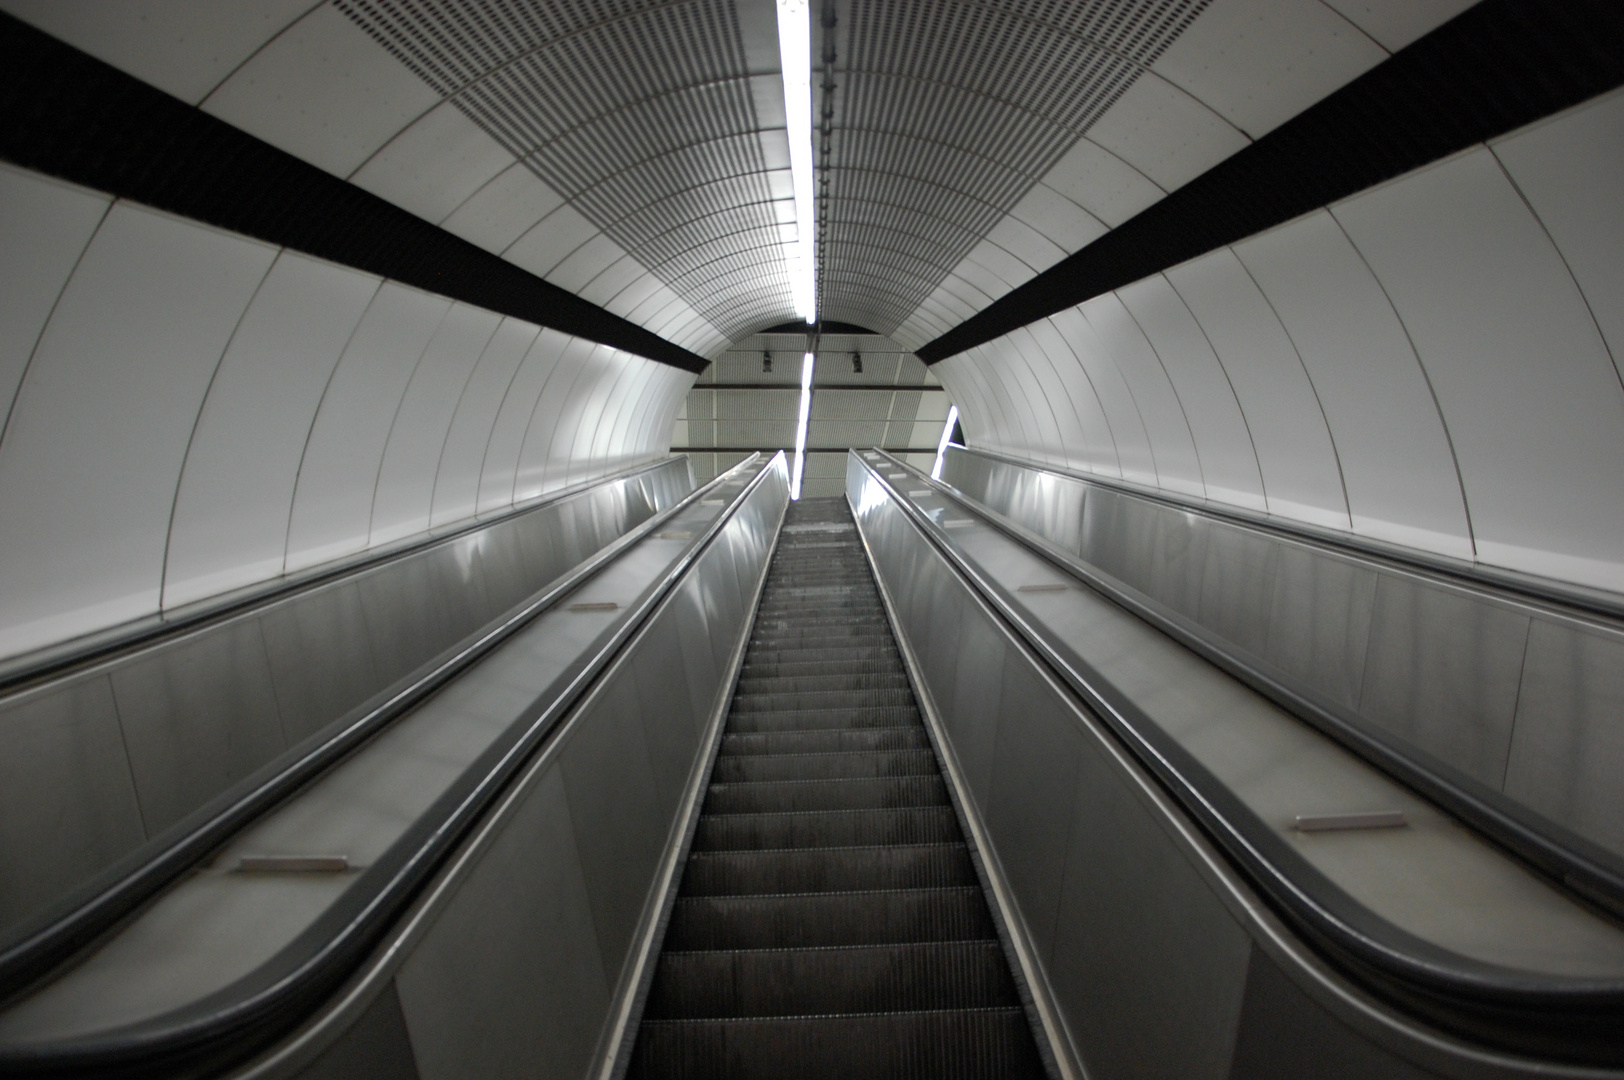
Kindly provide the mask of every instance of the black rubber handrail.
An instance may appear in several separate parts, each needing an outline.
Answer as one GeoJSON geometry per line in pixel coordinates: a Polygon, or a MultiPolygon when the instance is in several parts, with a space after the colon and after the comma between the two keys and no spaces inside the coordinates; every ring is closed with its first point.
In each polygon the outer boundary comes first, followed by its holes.
{"type": "MultiPolygon", "coordinates": [[[[630,606],[625,617],[604,631],[552,685],[563,690],[550,694],[533,717],[512,726],[306,930],[254,971],[201,1000],[153,1018],[99,1033],[34,1044],[0,1046],[0,1074],[23,1076],[200,1076],[246,1057],[280,1035],[317,1007],[364,958],[610,663],[772,471],[774,456],[743,486],[730,504],[630,606]]],[[[685,499],[684,506],[757,463],[753,456],[685,499]]]]}
{"type": "Polygon", "coordinates": [[[328,769],[490,653],[629,548],[757,459],[751,457],[627,532],[506,613],[451,646],[346,713],[343,717],[251,774],[60,901],[18,926],[0,946],[0,994],[10,1000],[117,924],[239,831],[328,769]]]}
{"type": "Polygon", "coordinates": [[[405,543],[355,555],[233,590],[223,597],[197,601],[172,612],[162,613],[0,661],[0,696],[33,690],[50,681],[74,677],[85,669],[142,651],[213,624],[224,622],[331,583],[402,560],[603,487],[617,484],[671,465],[675,457],[667,457],[548,493],[504,513],[492,513],[405,543]]]}
{"type": "MultiPolygon", "coordinates": [[[[1624,978],[1567,977],[1524,972],[1464,957],[1402,930],[1363,906],[1306,860],[1140,708],[1072,648],[1026,618],[1014,597],[960,552],[947,532],[903,495],[880,469],[861,461],[914,526],[955,571],[1080,699],[1285,919],[1339,969],[1390,1002],[1442,1028],[1499,1049],[1585,1065],[1624,1066],[1624,978]]],[[[969,512],[1018,542],[1023,539],[974,508],[969,512]]],[[[888,456],[888,467],[908,470],[911,480],[932,483],[906,465],[888,456]]],[[[932,488],[964,506],[968,501],[935,482],[932,488]]]]}

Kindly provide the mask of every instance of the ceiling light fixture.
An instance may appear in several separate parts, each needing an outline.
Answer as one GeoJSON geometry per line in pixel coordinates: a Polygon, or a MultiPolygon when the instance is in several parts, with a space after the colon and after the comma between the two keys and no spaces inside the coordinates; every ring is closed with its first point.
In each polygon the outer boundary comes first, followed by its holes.
{"type": "Polygon", "coordinates": [[[859,352],[854,351],[852,355],[853,374],[863,374],[863,369],[862,358],[859,352]]]}
{"type": "Polygon", "coordinates": [[[770,374],[772,371],[772,358],[770,350],[764,350],[763,355],[763,365],[762,370],[764,374],[770,374]]]}
{"type": "Polygon", "coordinates": [[[777,22],[796,220],[797,238],[788,255],[792,297],[797,313],[809,324],[816,323],[815,268],[815,203],[812,132],[810,16],[808,0],[776,0],[777,22]]]}
{"type": "Polygon", "coordinates": [[[931,474],[932,480],[940,480],[945,453],[958,420],[958,411],[956,405],[952,405],[949,410],[939,442],[936,455],[931,474]]]}
{"type": "Polygon", "coordinates": [[[799,416],[796,437],[794,462],[790,486],[790,496],[792,500],[798,500],[800,496],[809,420],[811,397],[811,388],[814,364],[814,353],[808,352],[804,355],[801,379],[801,391],[799,416]]]}

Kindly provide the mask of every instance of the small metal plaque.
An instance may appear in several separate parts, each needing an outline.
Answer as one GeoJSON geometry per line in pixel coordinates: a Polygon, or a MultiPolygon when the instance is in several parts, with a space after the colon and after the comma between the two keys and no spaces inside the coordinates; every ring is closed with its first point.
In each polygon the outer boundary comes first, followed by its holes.
{"type": "Polygon", "coordinates": [[[1395,828],[1407,826],[1407,820],[1404,812],[1393,810],[1333,814],[1299,815],[1295,818],[1295,829],[1300,832],[1315,832],[1395,828]]]}
{"type": "Polygon", "coordinates": [[[686,540],[691,538],[692,533],[685,531],[668,531],[657,534],[656,538],[667,540],[686,540]]]}
{"type": "Polygon", "coordinates": [[[347,855],[246,855],[240,858],[237,869],[242,872],[283,873],[335,873],[349,870],[347,855]]]}
{"type": "Polygon", "coordinates": [[[599,612],[616,610],[620,605],[615,602],[584,602],[571,605],[569,609],[572,612],[599,612]]]}
{"type": "Polygon", "coordinates": [[[1037,583],[1018,586],[1017,591],[1024,593],[1036,593],[1064,591],[1069,587],[1063,583],[1037,583]]]}

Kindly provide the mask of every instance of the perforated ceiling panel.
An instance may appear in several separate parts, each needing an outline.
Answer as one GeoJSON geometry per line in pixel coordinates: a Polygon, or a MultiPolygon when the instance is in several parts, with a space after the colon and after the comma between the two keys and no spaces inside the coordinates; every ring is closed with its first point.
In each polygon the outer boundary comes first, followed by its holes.
{"type": "Polygon", "coordinates": [[[961,260],[1196,17],[1209,0],[986,0],[856,0],[840,6],[842,29],[830,185],[829,231],[823,266],[824,314],[889,333],[902,323],[961,260]]]}
{"type": "MultiPolygon", "coordinates": [[[[519,158],[719,329],[733,338],[792,316],[793,308],[783,262],[775,197],[788,197],[786,163],[767,161],[738,18],[731,0],[628,2],[489,0],[335,0],[339,8],[519,158]]],[[[782,126],[782,116],[765,118],[768,129],[782,126]]]]}

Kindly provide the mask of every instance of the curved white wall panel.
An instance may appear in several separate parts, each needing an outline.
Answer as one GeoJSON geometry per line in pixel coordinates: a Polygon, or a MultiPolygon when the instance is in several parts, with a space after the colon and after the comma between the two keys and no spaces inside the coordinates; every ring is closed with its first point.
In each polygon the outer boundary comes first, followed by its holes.
{"type": "Polygon", "coordinates": [[[522,501],[562,485],[556,478],[550,485],[544,468],[547,459],[543,456],[525,457],[526,445],[539,445],[543,455],[548,447],[546,438],[532,442],[532,432],[552,433],[560,423],[563,407],[571,388],[591,359],[595,345],[586,339],[570,338],[559,344],[557,361],[528,402],[513,394],[504,403],[493,434],[488,466],[492,474],[488,482],[493,486],[499,483],[496,470],[503,470],[513,501],[522,501]]]}
{"type": "Polygon", "coordinates": [[[436,475],[455,409],[472,368],[502,321],[501,316],[460,302],[451,306],[413,373],[390,430],[373,494],[369,546],[376,546],[428,529],[436,475]]]}
{"type": "Polygon", "coordinates": [[[1335,441],[1355,533],[1470,560],[1472,553],[1471,536],[1451,447],[1422,368],[1397,317],[1373,275],[1329,213],[1317,212],[1236,246],[1235,250],[1284,324],[1310,376],[1335,441]]]}
{"type": "Polygon", "coordinates": [[[68,282],[34,353],[0,450],[0,549],[6,551],[7,572],[0,580],[0,653],[14,653],[158,610],[166,539],[182,462],[208,384],[233,331],[277,253],[272,247],[144,209],[118,203],[108,214],[68,282]]]}
{"type": "Polygon", "coordinates": [[[1249,429],[1229,379],[1198,322],[1164,276],[1156,275],[1118,290],[1117,295],[1159,357],[1185,411],[1202,466],[1203,481],[1209,498],[1256,510],[1266,509],[1264,488],[1249,429]]]}
{"type": "Polygon", "coordinates": [[[314,415],[337,362],[383,280],[294,253],[282,252],[258,290],[219,365],[202,407],[181,476],[168,543],[163,600],[165,609],[278,575],[282,572],[294,486],[314,415]]]}
{"type": "Polygon", "coordinates": [[[110,197],[0,164],[0,251],[7,255],[0,263],[0,434],[41,333],[67,279],[112,203],[110,197]]]}
{"type": "Polygon", "coordinates": [[[1493,143],[1494,152],[1553,240],[1582,291],[1611,352],[1616,368],[1624,357],[1624,203],[1619,182],[1624,173],[1624,93],[1617,92],[1493,143]]]}
{"type": "Polygon", "coordinates": [[[510,166],[477,190],[440,223],[445,229],[494,254],[502,254],[532,227],[564,204],[563,198],[521,162],[510,166]]]}
{"type": "MultiPolygon", "coordinates": [[[[957,401],[972,445],[1110,475],[1117,467],[1090,438],[1077,381],[1084,375],[1099,397],[1127,477],[1175,491],[1463,560],[1624,592],[1624,383],[1616,351],[1624,336],[1624,212],[1616,193],[1624,165],[1624,94],[1615,93],[1246,240],[1128,286],[943,362],[935,368],[957,401]],[[1066,385],[1082,431],[1057,453],[1033,399],[1054,392],[1034,385],[1033,371],[1051,361],[1066,385]],[[1156,478],[1133,475],[1130,400],[1156,460],[1156,478]],[[1070,373],[1046,326],[1053,326],[1073,353],[1070,373]]],[[[1453,9],[1442,2],[1428,9],[1439,22],[1453,9]]]]}
{"type": "Polygon", "coordinates": [[[1072,310],[1042,321],[1032,327],[1034,335],[1045,347],[1056,367],[1063,371],[1081,369],[1087,380],[1072,379],[1074,402],[1089,396],[1096,398],[1106,414],[1121,475],[1128,480],[1150,484],[1158,483],[1157,459],[1139,407],[1121,372],[1080,312],[1072,310]]]}
{"type": "Polygon", "coordinates": [[[432,506],[431,524],[436,526],[475,514],[481,471],[494,422],[513,377],[542,332],[539,327],[521,320],[506,318],[480,356],[457,404],[437,469],[432,506]]]}
{"type": "Polygon", "coordinates": [[[373,495],[390,429],[412,374],[451,305],[449,301],[389,281],[378,291],[340,360],[325,391],[300,464],[288,534],[285,570],[298,570],[367,548],[373,495]]]}
{"type": "MultiPolygon", "coordinates": [[[[1077,312],[1093,332],[1093,339],[1122,374],[1131,391],[1155,455],[1155,465],[1161,487],[1199,497],[1205,494],[1200,463],[1184,410],[1159,358],[1117,296],[1108,294],[1082,305],[1077,312]]],[[[1066,334],[1065,312],[1053,320],[1066,334]]],[[[1079,340],[1071,339],[1072,348],[1083,355],[1079,340]]]]}
{"type": "Polygon", "coordinates": [[[525,433],[535,414],[537,404],[555,374],[566,365],[570,350],[577,347],[578,340],[545,328],[519,366],[502,397],[493,422],[478,476],[477,504],[479,512],[489,511],[541,494],[540,488],[521,488],[518,472],[518,460],[525,433]]]}
{"type": "Polygon", "coordinates": [[[1296,351],[1270,306],[1232,251],[1225,248],[1170,270],[1166,275],[1204,331],[1225,370],[1247,421],[1271,512],[1325,526],[1345,528],[1350,524],[1335,451],[1316,395],[1296,351]]]}
{"type": "Polygon", "coordinates": [[[1624,423],[1624,389],[1584,299],[1549,237],[1490,152],[1482,147],[1367,193],[1333,209],[1391,298],[1428,370],[1456,450],[1480,559],[1500,566],[1616,589],[1624,588],[1624,423]]]}

